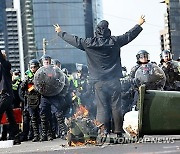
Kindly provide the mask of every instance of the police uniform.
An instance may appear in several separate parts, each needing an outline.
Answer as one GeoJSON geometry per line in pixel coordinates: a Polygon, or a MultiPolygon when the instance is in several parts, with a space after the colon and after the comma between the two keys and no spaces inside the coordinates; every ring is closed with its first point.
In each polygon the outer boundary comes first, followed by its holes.
{"type": "MultiPolygon", "coordinates": [[[[24,117],[25,115],[25,120],[27,120],[27,123],[30,120],[32,128],[33,132],[33,137],[32,141],[35,142],[39,141],[40,137],[39,128],[39,111],[40,97],[40,93],[34,89],[34,74],[30,69],[25,72],[25,81],[23,81],[22,88],[25,92],[26,103],[25,106],[25,110],[24,117]],[[30,119],[29,119],[28,120],[28,116],[30,116],[30,119]]],[[[33,62],[36,62],[35,59],[34,61],[30,62],[30,66],[32,66],[33,62]]],[[[39,66],[38,60],[36,66],[36,67],[40,67],[39,66]]],[[[25,128],[28,131],[29,128],[25,128]]],[[[27,125],[26,123],[27,127],[28,127],[28,124],[27,125]]]]}
{"type": "MultiPolygon", "coordinates": [[[[58,133],[59,137],[64,138],[66,135],[67,129],[66,131],[66,126],[64,122],[64,109],[65,99],[63,95],[60,95],[60,93],[63,89],[65,83],[65,79],[64,74],[61,70],[60,68],[47,64],[49,65],[43,66],[36,72],[35,77],[35,86],[37,90],[41,93],[40,114],[42,130],[41,139],[42,141],[53,140],[52,124],[52,116],[55,115],[57,121],[57,125],[59,134],[58,133]]],[[[42,61],[44,63],[43,58],[42,61]]]]}
{"type": "Polygon", "coordinates": [[[178,90],[179,92],[180,88],[180,79],[179,66],[179,62],[172,60],[171,60],[167,62],[167,67],[166,67],[162,65],[160,65],[160,66],[164,72],[166,76],[166,83],[164,89],[165,90],[169,91],[170,90],[178,90]]]}
{"type": "Polygon", "coordinates": [[[172,60],[172,53],[168,50],[163,50],[160,55],[161,60],[160,63],[161,63],[160,66],[164,72],[166,76],[166,83],[164,89],[165,90],[178,90],[179,92],[180,88],[180,63],[177,61],[172,60]]]}
{"type": "Polygon", "coordinates": [[[20,107],[20,104],[21,100],[19,96],[19,87],[21,83],[21,79],[20,76],[16,76],[13,80],[12,82],[12,86],[14,97],[14,101],[13,102],[14,108],[20,107]]]}

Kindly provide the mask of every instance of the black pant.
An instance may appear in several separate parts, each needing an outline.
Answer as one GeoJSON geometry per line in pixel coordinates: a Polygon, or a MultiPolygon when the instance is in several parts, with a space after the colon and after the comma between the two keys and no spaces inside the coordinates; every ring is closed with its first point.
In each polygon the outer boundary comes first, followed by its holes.
{"type": "Polygon", "coordinates": [[[13,114],[12,101],[13,100],[12,95],[11,97],[8,93],[4,93],[0,95],[0,121],[2,118],[2,116],[5,111],[9,122],[9,126],[10,130],[12,130],[13,135],[17,135],[19,132],[19,130],[17,125],[13,114]]]}
{"type": "Polygon", "coordinates": [[[123,121],[122,121],[121,102],[121,88],[120,81],[117,79],[111,79],[113,80],[104,81],[100,81],[96,82],[95,87],[95,100],[97,104],[97,115],[96,117],[99,122],[103,123],[108,132],[110,131],[111,124],[111,120],[113,120],[114,124],[114,133],[121,133],[122,129],[122,125],[123,121]]]}

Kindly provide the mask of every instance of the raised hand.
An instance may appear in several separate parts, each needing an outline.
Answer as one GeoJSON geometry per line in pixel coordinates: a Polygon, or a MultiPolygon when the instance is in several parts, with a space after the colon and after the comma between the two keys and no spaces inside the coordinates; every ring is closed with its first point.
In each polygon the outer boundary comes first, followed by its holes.
{"type": "Polygon", "coordinates": [[[140,20],[139,18],[138,24],[141,25],[145,22],[145,15],[141,15],[140,20]]]}
{"type": "Polygon", "coordinates": [[[59,24],[55,24],[53,25],[55,28],[55,32],[57,33],[61,32],[61,28],[60,28],[59,24]]]}

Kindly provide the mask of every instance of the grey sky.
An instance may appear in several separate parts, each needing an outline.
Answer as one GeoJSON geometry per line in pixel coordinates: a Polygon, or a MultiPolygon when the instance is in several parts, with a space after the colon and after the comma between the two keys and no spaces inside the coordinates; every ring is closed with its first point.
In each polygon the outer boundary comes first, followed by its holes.
{"type": "Polygon", "coordinates": [[[107,0],[102,0],[103,4],[103,11],[104,19],[108,21],[109,22],[109,26],[112,32],[112,35],[120,35],[124,33],[134,26],[137,22],[140,16],[143,14],[146,16],[146,22],[143,26],[143,30],[139,36],[132,42],[125,46],[121,48],[121,51],[122,65],[127,67],[129,73],[131,67],[132,67],[137,64],[136,63],[136,58],[135,56],[139,50],[143,49],[148,51],[150,53],[150,57],[151,61],[155,61],[159,64],[160,44],[160,33],[159,33],[164,27],[164,14],[166,10],[166,8],[165,4],[158,3],[162,0],[107,0]]]}

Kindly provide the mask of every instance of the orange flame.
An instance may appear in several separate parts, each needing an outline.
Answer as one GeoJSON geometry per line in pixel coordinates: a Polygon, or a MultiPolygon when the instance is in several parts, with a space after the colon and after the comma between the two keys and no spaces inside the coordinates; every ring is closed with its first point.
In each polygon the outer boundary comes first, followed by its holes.
{"type": "Polygon", "coordinates": [[[81,146],[85,145],[85,143],[79,142],[73,142],[72,141],[71,146],[75,146],[73,147],[77,146],[81,146]]]}
{"type": "Polygon", "coordinates": [[[80,141],[74,142],[76,141],[72,142],[74,141],[71,142],[71,146],[75,147],[76,146],[83,146],[89,144],[95,145],[97,143],[96,140],[94,140],[88,139],[90,140],[86,140],[85,142],[78,142],[80,141]]]}
{"type": "Polygon", "coordinates": [[[88,115],[88,110],[83,106],[81,104],[74,115],[75,119],[76,118],[79,116],[83,117],[87,117],[88,115]]]}
{"type": "MultiPolygon", "coordinates": [[[[89,113],[87,109],[87,108],[82,105],[80,105],[79,108],[76,109],[76,113],[74,114],[73,118],[75,118],[75,119],[79,117],[83,118],[87,118],[89,113]]],[[[69,145],[74,147],[77,146],[83,146],[87,144],[90,144],[95,145],[97,143],[96,140],[90,139],[86,140],[84,142],[76,141],[71,141],[71,145],[69,145]]]]}

